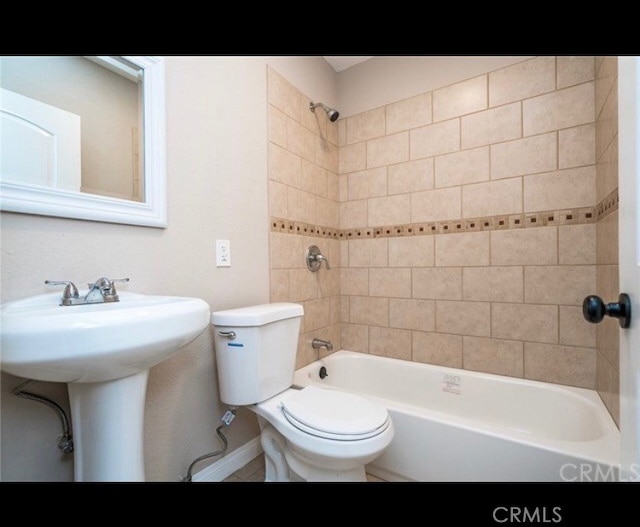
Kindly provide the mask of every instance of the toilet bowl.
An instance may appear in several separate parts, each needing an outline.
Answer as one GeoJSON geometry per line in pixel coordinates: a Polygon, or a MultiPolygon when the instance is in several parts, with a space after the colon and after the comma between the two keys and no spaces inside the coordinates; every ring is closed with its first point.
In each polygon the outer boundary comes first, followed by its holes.
{"type": "Polygon", "coordinates": [[[215,328],[216,356],[221,399],[230,406],[245,406],[256,413],[261,430],[261,442],[265,455],[265,481],[366,481],[365,465],[380,455],[390,443],[394,434],[393,424],[385,407],[359,395],[311,386],[300,389],[292,387],[300,321],[304,311],[301,305],[289,303],[272,303],[212,313],[211,321],[215,328]]]}

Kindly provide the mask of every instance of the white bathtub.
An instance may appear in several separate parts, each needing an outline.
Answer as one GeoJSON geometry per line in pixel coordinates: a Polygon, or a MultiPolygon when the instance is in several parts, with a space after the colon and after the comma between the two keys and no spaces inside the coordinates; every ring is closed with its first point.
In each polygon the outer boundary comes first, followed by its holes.
{"type": "Polygon", "coordinates": [[[387,481],[414,481],[429,482],[452,481],[614,481],[618,479],[620,433],[596,391],[412,362],[341,350],[296,371],[293,384],[300,387],[312,384],[366,395],[387,407],[395,426],[395,437],[388,449],[366,469],[368,473],[387,481]],[[323,365],[329,375],[322,379],[319,374],[323,365]]]}

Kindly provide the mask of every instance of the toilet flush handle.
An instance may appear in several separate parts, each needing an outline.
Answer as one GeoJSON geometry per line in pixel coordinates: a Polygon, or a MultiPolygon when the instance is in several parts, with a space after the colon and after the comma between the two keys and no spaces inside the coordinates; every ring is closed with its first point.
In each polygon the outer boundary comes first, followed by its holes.
{"type": "Polygon", "coordinates": [[[236,337],[236,333],[233,331],[218,331],[218,335],[228,338],[230,340],[234,340],[236,337]]]}

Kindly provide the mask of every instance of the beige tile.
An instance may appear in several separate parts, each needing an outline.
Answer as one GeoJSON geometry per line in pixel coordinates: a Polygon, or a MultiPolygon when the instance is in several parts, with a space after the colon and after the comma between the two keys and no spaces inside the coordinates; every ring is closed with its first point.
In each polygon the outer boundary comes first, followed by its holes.
{"type": "Polygon", "coordinates": [[[528,136],[590,123],[595,121],[594,97],[594,82],[588,82],[577,86],[564,89],[523,101],[523,135],[528,136]]]}
{"type": "MultiPolygon", "coordinates": [[[[340,276],[339,269],[333,268],[329,271],[327,271],[323,268],[321,272],[315,273],[309,273],[317,275],[318,289],[318,296],[323,297],[336,297],[341,294],[340,287],[340,276]]],[[[338,316],[334,321],[332,315],[332,322],[338,322],[338,316]]]]}
{"type": "Polygon", "coordinates": [[[369,268],[369,295],[373,296],[403,298],[411,298],[411,269],[405,268],[369,268]]]}
{"type": "Polygon", "coordinates": [[[288,218],[287,195],[287,186],[281,183],[269,179],[269,215],[273,217],[284,218],[288,218]]]}
{"type": "Polygon", "coordinates": [[[596,159],[599,158],[618,132],[618,98],[617,94],[618,90],[618,82],[616,81],[612,87],[611,91],[604,100],[604,104],[600,112],[597,116],[596,129],[596,159]]]}
{"type": "Polygon", "coordinates": [[[410,135],[410,159],[414,160],[452,152],[456,151],[460,149],[460,123],[459,118],[434,124],[411,130],[410,135]]]}
{"type": "Polygon", "coordinates": [[[462,268],[458,267],[447,267],[445,268],[414,268],[412,271],[412,298],[462,300],[462,268]]]}
{"type": "Polygon", "coordinates": [[[368,226],[374,226],[397,225],[411,223],[411,197],[408,193],[386,197],[372,198],[368,200],[368,226]]]}
{"type": "Polygon", "coordinates": [[[339,205],[340,209],[340,228],[344,229],[348,229],[367,226],[368,217],[367,212],[367,200],[360,200],[356,201],[341,202],[339,205]]]}
{"type": "Polygon", "coordinates": [[[406,162],[389,166],[388,169],[388,191],[389,195],[428,190],[434,188],[434,162],[433,158],[429,158],[406,162]]]}
{"type": "Polygon", "coordinates": [[[359,352],[368,353],[369,349],[368,332],[368,325],[342,324],[342,331],[341,335],[342,345],[342,349],[359,352]]]}
{"type": "Polygon", "coordinates": [[[619,260],[619,251],[618,210],[597,223],[596,229],[596,242],[597,252],[596,259],[598,264],[618,264],[619,260]]]}
{"type": "Polygon", "coordinates": [[[350,298],[350,322],[354,324],[361,324],[381,326],[385,327],[388,326],[389,318],[388,298],[354,296],[350,298]]]}
{"type": "Polygon", "coordinates": [[[290,302],[291,300],[289,290],[289,271],[285,269],[272,269],[270,272],[270,302],[290,302]]]}
{"type": "Polygon", "coordinates": [[[594,264],[596,261],[596,224],[587,224],[585,225],[568,225],[558,226],[558,232],[559,264],[594,264]]]}
{"type": "Polygon", "coordinates": [[[292,302],[298,302],[318,298],[318,277],[317,273],[310,273],[307,268],[302,269],[293,269],[289,270],[290,296],[292,302]]]}
{"type": "Polygon", "coordinates": [[[280,147],[270,142],[269,147],[269,157],[268,161],[269,169],[269,178],[287,185],[300,188],[301,184],[301,173],[302,167],[300,157],[295,155],[280,147]]]}
{"type": "Polygon", "coordinates": [[[411,195],[411,222],[415,223],[453,219],[457,219],[462,216],[461,203],[461,187],[452,187],[441,189],[416,192],[411,195]]]}
{"type": "Polygon", "coordinates": [[[555,64],[555,57],[538,57],[489,73],[489,106],[493,107],[553,91],[556,85],[555,64]]]}
{"type": "Polygon", "coordinates": [[[523,270],[521,266],[508,267],[465,267],[463,270],[463,296],[464,300],[479,300],[501,302],[523,302],[523,270]]]}
{"type": "Polygon", "coordinates": [[[525,342],[524,352],[525,356],[525,378],[535,380],[575,386],[590,389],[595,389],[596,365],[596,351],[592,348],[572,347],[566,346],[539,344],[525,342]]]}
{"type": "Polygon", "coordinates": [[[385,107],[379,108],[351,116],[346,119],[346,136],[347,144],[352,144],[383,136],[385,135],[385,107]]]}
{"type": "Polygon", "coordinates": [[[305,315],[304,326],[306,332],[326,327],[330,325],[331,321],[331,302],[329,298],[321,298],[303,302],[305,315]]]}
{"type": "Polygon", "coordinates": [[[317,219],[316,210],[316,200],[314,195],[304,191],[302,191],[292,187],[287,187],[287,193],[288,209],[289,219],[301,222],[315,224],[317,219]]]}
{"type": "Polygon", "coordinates": [[[491,322],[491,336],[497,338],[554,343],[558,343],[558,306],[549,305],[494,303],[492,307],[491,322]]]}
{"type": "Polygon", "coordinates": [[[595,130],[596,128],[594,123],[558,131],[559,155],[559,169],[568,168],[594,164],[596,159],[595,154],[595,130]]]}
{"type": "Polygon", "coordinates": [[[342,174],[367,169],[366,160],[366,142],[343,146],[339,150],[338,173],[342,174]]]}
{"type": "Polygon", "coordinates": [[[349,265],[352,267],[388,267],[388,238],[379,238],[377,239],[348,240],[348,245],[349,265]]]}
{"type": "Polygon", "coordinates": [[[341,293],[344,295],[356,295],[365,296],[369,294],[369,272],[367,268],[342,268],[339,270],[340,274],[340,281],[341,293]]]}
{"type": "Polygon", "coordinates": [[[613,191],[618,187],[618,142],[616,136],[602,155],[598,159],[596,166],[597,177],[596,178],[596,204],[604,199],[613,191]]]}
{"type": "MultiPolygon", "coordinates": [[[[617,320],[608,317],[596,326],[596,347],[616,371],[619,371],[619,356],[620,328],[617,320]]],[[[596,294],[602,298],[605,303],[613,302],[617,301],[619,291],[618,280],[618,266],[606,265],[601,265],[597,267],[597,281],[596,294]]]]}
{"type": "Polygon", "coordinates": [[[339,184],[339,176],[332,172],[326,170],[327,182],[327,198],[336,201],[340,201],[339,184]]]}
{"type": "Polygon", "coordinates": [[[558,242],[557,227],[539,227],[513,230],[491,231],[491,265],[543,265],[556,264],[558,260],[558,242]]]}
{"type": "Polygon", "coordinates": [[[524,212],[546,211],[573,208],[587,207],[595,205],[595,166],[569,169],[547,173],[524,176],[524,212]]]}
{"type": "Polygon", "coordinates": [[[315,136],[315,160],[316,164],[324,168],[333,172],[338,172],[339,166],[339,158],[338,149],[336,145],[330,143],[330,142],[319,136],[315,136]]]}
{"type": "Polygon", "coordinates": [[[501,375],[506,375],[516,377],[523,377],[524,371],[524,363],[523,342],[497,339],[465,336],[463,339],[463,365],[464,369],[484,372],[501,375]]]}
{"type": "Polygon", "coordinates": [[[315,144],[316,136],[309,130],[291,118],[287,118],[287,149],[291,152],[311,162],[315,162],[315,144]]]}
{"type": "Polygon", "coordinates": [[[350,300],[350,296],[340,295],[340,313],[339,317],[341,322],[348,323],[349,321],[350,300]]]}
{"type": "Polygon", "coordinates": [[[484,75],[460,82],[444,88],[438,89],[433,92],[433,120],[436,122],[445,120],[486,109],[487,107],[487,76],[484,75]]]}
{"type": "Polygon", "coordinates": [[[435,184],[436,188],[447,187],[489,180],[489,147],[479,147],[481,148],[471,149],[435,157],[435,184]]]}
{"type": "Polygon", "coordinates": [[[327,127],[328,121],[326,112],[322,111],[310,111],[310,102],[316,102],[303,95],[301,101],[301,124],[314,133],[322,136],[323,137],[327,137],[327,127]]]}
{"type": "Polygon", "coordinates": [[[584,298],[595,290],[596,285],[595,266],[590,265],[578,266],[562,265],[564,266],[524,266],[524,291],[526,303],[543,304],[574,305],[581,306],[584,298]]]}
{"type": "Polygon", "coordinates": [[[355,200],[387,195],[387,167],[381,167],[373,169],[355,172],[348,175],[348,190],[349,200],[355,200]]]}
{"type": "Polygon", "coordinates": [[[437,333],[430,333],[414,331],[412,337],[412,361],[449,367],[462,368],[462,336],[437,333]]]}
{"type": "Polygon", "coordinates": [[[491,179],[498,179],[549,171],[557,169],[557,141],[556,132],[511,141],[491,146],[491,179]]]}
{"type": "Polygon", "coordinates": [[[342,174],[338,176],[338,201],[343,202],[348,201],[348,174],[342,174]]]}
{"type": "Polygon", "coordinates": [[[557,87],[562,88],[593,80],[595,77],[595,61],[593,56],[557,56],[557,87]]]}
{"type": "Polygon", "coordinates": [[[328,170],[318,166],[313,163],[303,159],[302,164],[300,188],[317,196],[326,197],[328,196],[328,170]]]}
{"type": "Polygon", "coordinates": [[[340,225],[340,203],[333,200],[320,197],[315,197],[316,205],[315,207],[316,211],[316,223],[321,226],[338,229],[340,225]]]}
{"type": "Polygon", "coordinates": [[[490,308],[491,304],[487,302],[472,302],[458,301],[438,300],[436,303],[436,331],[442,333],[448,333],[473,336],[490,336],[491,332],[491,323],[490,308]]]}
{"type": "Polygon", "coordinates": [[[276,144],[282,148],[286,148],[287,144],[286,130],[287,116],[275,107],[271,105],[269,107],[269,141],[276,144]]]}
{"type": "Polygon", "coordinates": [[[469,233],[459,233],[435,236],[435,266],[474,266],[489,265],[490,253],[490,232],[471,232],[469,233]]]}
{"type": "Polygon", "coordinates": [[[398,133],[367,141],[367,168],[371,168],[386,165],[403,162],[409,160],[409,132],[398,133]]]}
{"type": "Polygon", "coordinates": [[[268,99],[271,104],[287,115],[299,121],[301,115],[300,92],[282,76],[273,69],[269,67],[267,72],[268,90],[268,99]]]}
{"type": "Polygon", "coordinates": [[[326,137],[328,141],[335,145],[338,145],[338,122],[333,122],[328,121],[326,114],[324,117],[327,123],[326,133],[326,137]]]}
{"type": "Polygon", "coordinates": [[[278,269],[301,268],[305,266],[304,259],[304,255],[306,246],[302,246],[303,237],[301,236],[275,232],[270,232],[270,241],[271,269],[278,269]]]}
{"type": "Polygon", "coordinates": [[[315,335],[312,331],[307,333],[301,333],[298,339],[298,344],[296,360],[296,369],[303,367],[313,362],[318,359],[318,354],[317,350],[313,349],[311,345],[311,342],[315,335]]]}
{"type": "Polygon", "coordinates": [[[617,80],[618,72],[618,56],[610,56],[608,57],[604,57],[596,72],[596,115],[599,115],[606,100],[614,92],[613,87],[617,80]]]}
{"type": "Polygon", "coordinates": [[[386,113],[386,133],[390,134],[411,129],[430,124],[432,121],[431,103],[432,99],[432,93],[426,93],[387,105],[385,109],[386,113]]]}
{"type": "Polygon", "coordinates": [[[613,371],[611,367],[601,354],[597,352],[596,357],[596,384],[595,388],[598,392],[609,412],[611,411],[612,397],[612,377],[613,371]]]}
{"type": "Polygon", "coordinates": [[[406,237],[388,238],[389,264],[390,267],[425,267],[434,265],[434,236],[410,236],[406,237]]]}
{"type": "Polygon", "coordinates": [[[470,218],[506,214],[514,214],[523,212],[522,207],[522,183],[521,178],[509,178],[509,179],[466,185],[462,187],[462,210],[464,218],[470,218]]]}
{"type": "Polygon", "coordinates": [[[412,338],[410,330],[389,328],[374,327],[370,325],[369,330],[369,353],[373,355],[381,356],[404,360],[411,360],[412,350],[412,338]]]}
{"type": "Polygon", "coordinates": [[[521,118],[521,102],[516,102],[488,110],[465,116],[461,118],[461,147],[464,149],[493,144],[514,139],[521,137],[521,131],[522,127],[521,118]]]}
{"type": "Polygon", "coordinates": [[[390,327],[415,330],[428,331],[435,331],[435,302],[431,300],[405,299],[389,298],[389,323],[390,327]]]}
{"type": "Polygon", "coordinates": [[[596,346],[596,325],[588,322],[583,318],[582,307],[560,306],[559,311],[559,343],[566,345],[586,347],[592,348],[596,346]]]}

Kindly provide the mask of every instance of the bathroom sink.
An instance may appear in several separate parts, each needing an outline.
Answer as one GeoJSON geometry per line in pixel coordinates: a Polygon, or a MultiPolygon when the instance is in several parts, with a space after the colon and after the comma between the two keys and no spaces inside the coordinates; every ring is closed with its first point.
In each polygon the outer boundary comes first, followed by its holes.
{"type": "Polygon", "coordinates": [[[145,295],[126,292],[119,292],[120,302],[115,302],[69,306],[60,306],[60,293],[43,294],[1,305],[1,351],[0,355],[2,371],[25,378],[51,382],[80,383],[100,382],[121,378],[141,372],[163,361],[194,339],[209,325],[210,308],[207,303],[198,298],[145,295]]]}

